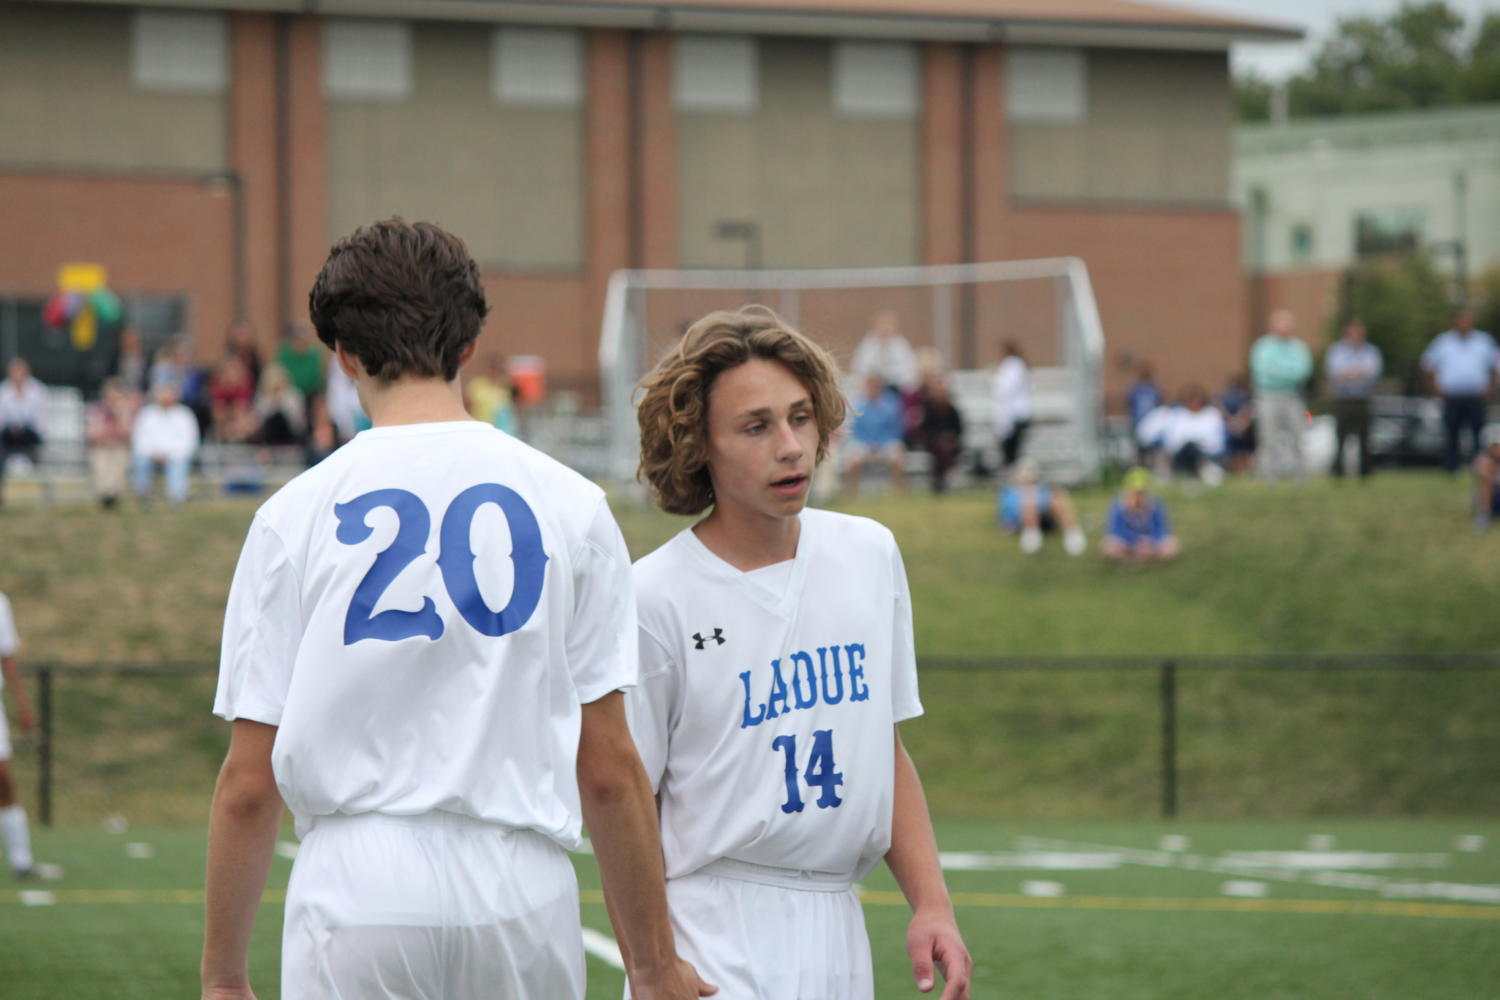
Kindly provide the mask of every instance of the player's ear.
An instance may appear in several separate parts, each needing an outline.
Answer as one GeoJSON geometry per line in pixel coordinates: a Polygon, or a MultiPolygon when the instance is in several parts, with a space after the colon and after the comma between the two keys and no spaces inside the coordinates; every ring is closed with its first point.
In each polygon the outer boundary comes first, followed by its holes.
{"type": "Polygon", "coordinates": [[[352,379],[356,379],[363,373],[363,367],[356,356],[349,352],[341,342],[335,341],[335,361],[343,372],[352,379]]]}
{"type": "Polygon", "coordinates": [[[477,350],[478,343],[477,338],[470,341],[466,347],[462,349],[459,359],[459,364],[460,368],[468,364],[474,356],[477,350]]]}

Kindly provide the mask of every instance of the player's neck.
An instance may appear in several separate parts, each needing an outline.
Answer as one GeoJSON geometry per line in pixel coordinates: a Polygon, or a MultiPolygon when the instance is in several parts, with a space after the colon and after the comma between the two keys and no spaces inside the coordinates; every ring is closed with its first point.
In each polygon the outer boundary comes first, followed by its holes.
{"type": "Polygon", "coordinates": [[[772,517],[757,513],[729,511],[717,505],[709,516],[692,528],[699,541],[717,557],[742,572],[748,572],[795,558],[800,532],[800,519],[796,517],[772,517]]]}
{"type": "Polygon", "coordinates": [[[357,384],[359,398],[374,427],[453,421],[467,421],[473,419],[465,408],[458,380],[448,381],[437,378],[405,378],[383,385],[373,379],[361,377],[357,384]]]}

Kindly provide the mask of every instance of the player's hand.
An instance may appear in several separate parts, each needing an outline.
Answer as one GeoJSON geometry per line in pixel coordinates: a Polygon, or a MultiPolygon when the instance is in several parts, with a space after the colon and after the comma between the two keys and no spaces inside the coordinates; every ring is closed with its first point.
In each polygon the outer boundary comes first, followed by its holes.
{"type": "Polygon", "coordinates": [[[918,912],[909,924],[905,940],[918,990],[923,993],[932,991],[936,982],[934,966],[941,971],[945,985],[940,1000],[970,1000],[969,986],[972,973],[973,961],[961,937],[951,910],[940,912],[918,912]]]}
{"type": "Polygon", "coordinates": [[[719,988],[703,981],[691,964],[680,959],[675,959],[658,972],[638,972],[630,977],[631,1000],[691,1000],[716,994],[719,988]]]}

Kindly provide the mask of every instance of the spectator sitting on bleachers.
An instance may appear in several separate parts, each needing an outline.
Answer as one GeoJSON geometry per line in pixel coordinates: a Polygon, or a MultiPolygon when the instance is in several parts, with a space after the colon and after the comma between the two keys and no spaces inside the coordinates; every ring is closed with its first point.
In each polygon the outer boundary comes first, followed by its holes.
{"type": "MultiPolygon", "coordinates": [[[[8,365],[8,376],[0,385],[0,501],[2,501],[6,469],[12,458],[20,457],[34,468],[38,466],[43,439],[47,392],[45,386],[32,376],[29,364],[22,357],[14,357],[8,365]]],[[[43,477],[44,498],[50,499],[50,483],[43,477]]]]}
{"type": "Polygon", "coordinates": [[[254,433],[257,425],[253,412],[255,386],[241,356],[236,353],[228,353],[220,362],[213,376],[210,388],[213,427],[215,436],[221,442],[233,443],[244,442],[254,433]]]}
{"type": "Polygon", "coordinates": [[[233,322],[228,331],[226,345],[226,354],[237,357],[244,366],[252,387],[258,384],[263,365],[262,358],[253,327],[245,320],[233,322]]]}
{"type": "Polygon", "coordinates": [[[155,387],[164,381],[171,382],[176,389],[178,401],[192,412],[197,420],[201,437],[212,426],[212,412],[208,395],[207,376],[193,361],[192,351],[186,336],[179,335],[170,339],[159,349],[150,371],[151,396],[155,395],[155,387]]]}
{"type": "Polygon", "coordinates": [[[1066,489],[1040,483],[1040,469],[1035,459],[1023,458],[1013,468],[1010,481],[999,492],[997,507],[998,520],[1007,530],[1019,534],[1019,543],[1023,553],[1032,554],[1041,549],[1044,533],[1062,530],[1065,551],[1070,555],[1079,556],[1087,549],[1086,537],[1080,525],[1072,499],[1066,489]]]}
{"type": "Polygon", "coordinates": [[[1226,437],[1223,415],[1216,407],[1209,406],[1207,395],[1200,386],[1190,385],[1183,391],[1181,403],[1157,408],[1149,413],[1137,429],[1138,441],[1144,451],[1156,453],[1173,474],[1198,477],[1212,486],[1222,482],[1223,472],[1220,462],[1225,452],[1226,437]]]}
{"type": "Polygon", "coordinates": [[[947,378],[941,371],[930,371],[925,378],[919,401],[921,416],[917,434],[922,446],[932,457],[932,490],[938,494],[946,490],[948,475],[958,460],[963,430],[962,416],[952,401],[947,378]]]}
{"type": "Polygon", "coordinates": [[[1154,377],[1151,363],[1142,361],[1138,366],[1136,379],[1127,391],[1127,404],[1132,431],[1136,431],[1146,416],[1161,405],[1164,400],[1164,393],[1154,377]]]}
{"type": "Polygon", "coordinates": [[[137,401],[120,378],[110,377],[103,382],[101,400],[90,405],[86,412],[86,434],[90,469],[95,494],[103,508],[113,509],[126,488],[131,454],[132,429],[137,401]]]}
{"type": "Polygon", "coordinates": [[[1104,556],[1111,561],[1134,563],[1172,560],[1180,551],[1179,542],[1172,533],[1169,519],[1164,503],[1149,492],[1152,476],[1145,468],[1134,467],[1125,474],[1122,492],[1113,501],[1109,513],[1103,549],[1104,556]]]}
{"type": "Polygon", "coordinates": [[[329,351],[317,340],[312,325],[306,321],[294,321],[289,327],[277,355],[277,361],[310,412],[325,391],[329,351]]]}
{"type": "Polygon", "coordinates": [[[256,429],[251,439],[257,444],[274,447],[304,444],[307,427],[307,413],[304,397],[292,383],[285,369],[278,364],[268,364],[263,371],[253,409],[256,429]]]}
{"type": "Polygon", "coordinates": [[[198,422],[191,410],[179,401],[175,384],[164,380],[153,388],[151,402],[136,415],[132,435],[132,477],[137,498],[143,503],[149,502],[155,471],[163,473],[166,499],[174,505],[187,499],[190,466],[200,441],[198,422]]]}
{"type": "Polygon", "coordinates": [[[1226,387],[1217,400],[1217,404],[1224,416],[1226,435],[1226,449],[1225,466],[1230,473],[1239,473],[1246,471],[1253,460],[1256,449],[1256,429],[1254,421],[1254,409],[1248,375],[1242,373],[1230,379],[1226,387]]]}
{"type": "Polygon", "coordinates": [[[848,482],[851,493],[857,493],[863,466],[872,459],[884,460],[889,466],[893,483],[899,492],[905,489],[904,409],[900,393],[888,386],[880,376],[872,374],[865,377],[863,393],[853,402],[849,438],[845,446],[848,482]]]}

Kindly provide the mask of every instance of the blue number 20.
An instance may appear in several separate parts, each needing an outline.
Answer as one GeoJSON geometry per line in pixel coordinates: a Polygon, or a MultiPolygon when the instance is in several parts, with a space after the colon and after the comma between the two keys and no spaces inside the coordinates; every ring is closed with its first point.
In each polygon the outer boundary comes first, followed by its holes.
{"type": "MultiPolygon", "coordinates": [[[[438,565],[451,600],[465,621],[483,635],[499,637],[521,628],[536,610],[542,593],[546,560],[539,524],[532,510],[515,490],[493,483],[473,486],[459,494],[445,512],[440,530],[438,565]],[[471,525],[479,508],[488,502],[498,505],[504,514],[511,531],[514,583],[510,600],[499,612],[491,610],[482,599],[474,570],[475,555],[470,544],[471,525]]],[[[444,624],[431,597],[425,597],[419,611],[388,610],[372,614],[379,598],[404,568],[425,551],[432,518],[420,498],[402,489],[376,490],[333,508],[339,524],[335,537],[343,544],[356,545],[373,533],[365,518],[375,508],[386,507],[397,513],[398,531],[390,546],[379,554],[355,591],[345,618],[344,640],[346,646],[367,638],[391,641],[422,635],[435,640],[443,634],[444,624]]]]}
{"type": "MultiPolygon", "coordinates": [[[[835,789],[844,783],[844,775],[836,770],[833,755],[832,730],[816,730],[813,734],[812,748],[806,769],[801,776],[809,786],[817,786],[822,790],[815,804],[820,808],[836,808],[844,802],[835,789]]],[[[788,814],[802,812],[805,806],[800,794],[796,758],[796,735],[781,735],[772,740],[772,751],[782,751],[785,755],[784,777],[787,793],[787,801],[781,805],[782,811],[788,814]]]]}

